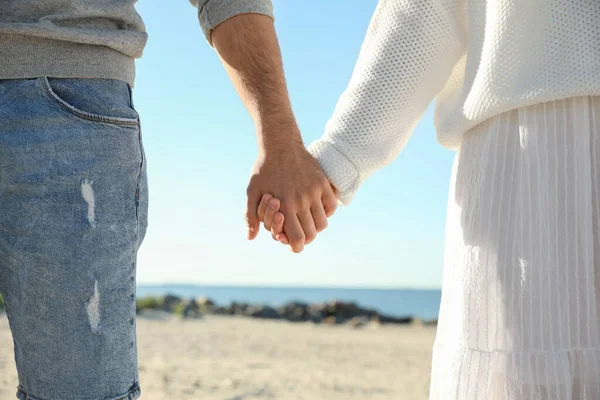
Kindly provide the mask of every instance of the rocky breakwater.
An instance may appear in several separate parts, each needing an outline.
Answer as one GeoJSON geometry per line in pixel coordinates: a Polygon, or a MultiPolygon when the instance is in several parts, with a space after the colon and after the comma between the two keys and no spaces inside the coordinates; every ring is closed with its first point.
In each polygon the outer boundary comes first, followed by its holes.
{"type": "Polygon", "coordinates": [[[214,301],[205,297],[189,299],[169,294],[161,297],[149,297],[137,299],[136,307],[137,313],[143,313],[147,310],[158,310],[179,315],[184,318],[200,318],[204,315],[222,315],[239,316],[262,319],[283,320],[293,322],[308,322],[331,325],[346,324],[353,327],[360,327],[370,324],[403,324],[420,323],[426,325],[436,325],[437,321],[423,321],[412,316],[400,317],[383,314],[372,308],[365,308],[353,302],[333,301],[322,303],[309,303],[294,301],[277,307],[261,304],[252,304],[240,302],[233,302],[227,306],[219,305],[214,301]]]}

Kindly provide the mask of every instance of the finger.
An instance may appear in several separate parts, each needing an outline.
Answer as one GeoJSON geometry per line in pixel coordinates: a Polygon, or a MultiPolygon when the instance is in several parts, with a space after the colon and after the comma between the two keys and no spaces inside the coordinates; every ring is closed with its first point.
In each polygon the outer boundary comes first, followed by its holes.
{"type": "Polygon", "coordinates": [[[338,205],[337,192],[333,186],[329,185],[329,187],[325,189],[322,195],[322,201],[325,212],[327,217],[331,217],[336,211],[338,205]]]}
{"type": "Polygon", "coordinates": [[[274,197],[272,195],[267,193],[262,196],[261,201],[258,207],[257,214],[257,215],[259,221],[264,222],[265,218],[265,214],[267,210],[268,205],[269,201],[274,197]]]}
{"type": "Polygon", "coordinates": [[[265,229],[271,231],[275,214],[279,211],[280,207],[280,202],[277,198],[272,198],[269,202],[265,215],[264,221],[264,225],[265,229]]]}
{"type": "Polygon", "coordinates": [[[327,217],[323,204],[319,202],[315,204],[311,208],[311,212],[314,222],[317,234],[327,228],[328,224],[327,217]]]}
{"type": "Polygon", "coordinates": [[[260,222],[257,215],[258,206],[261,198],[260,194],[256,195],[249,191],[248,190],[247,199],[247,205],[246,216],[245,216],[248,228],[248,239],[251,240],[255,239],[258,233],[260,226],[260,222]]]}
{"type": "Polygon", "coordinates": [[[275,239],[285,245],[289,245],[289,240],[286,234],[285,233],[281,233],[277,235],[276,235],[275,239]]]}
{"type": "Polygon", "coordinates": [[[281,212],[276,212],[273,218],[273,223],[271,227],[271,233],[274,240],[278,240],[275,238],[279,235],[283,234],[283,230],[285,217],[284,216],[281,212]]]}
{"type": "Polygon", "coordinates": [[[296,214],[294,213],[284,213],[285,217],[284,226],[284,230],[289,240],[290,247],[294,253],[300,253],[304,249],[305,239],[304,230],[303,232],[302,226],[296,214]]]}
{"type": "Polygon", "coordinates": [[[301,224],[305,237],[305,244],[309,244],[316,238],[317,232],[314,221],[312,215],[310,211],[306,211],[298,214],[298,218],[301,224]]]}

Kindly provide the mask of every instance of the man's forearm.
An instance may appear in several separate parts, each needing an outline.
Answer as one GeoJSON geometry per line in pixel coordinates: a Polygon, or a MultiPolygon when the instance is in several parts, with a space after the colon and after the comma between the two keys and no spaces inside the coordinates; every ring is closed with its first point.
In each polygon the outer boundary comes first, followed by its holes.
{"type": "Polygon", "coordinates": [[[246,192],[247,196],[246,218],[248,226],[248,239],[255,239],[259,229],[258,208],[265,194],[269,194],[279,199],[281,211],[285,219],[283,229],[294,252],[303,251],[305,243],[310,243],[327,225],[327,217],[335,211],[336,200],[329,182],[316,161],[304,147],[290,104],[283,69],[280,51],[272,19],[267,16],[255,14],[240,14],[223,22],[213,30],[210,39],[220,56],[241,98],[255,122],[259,146],[259,154],[246,192]]]}
{"type": "Polygon", "coordinates": [[[259,145],[263,150],[282,148],[292,143],[302,144],[302,140],[292,112],[284,75],[281,55],[272,19],[266,16],[257,14],[242,14],[229,19],[215,28],[212,33],[212,42],[220,57],[236,89],[254,121],[258,134],[259,145]]]}

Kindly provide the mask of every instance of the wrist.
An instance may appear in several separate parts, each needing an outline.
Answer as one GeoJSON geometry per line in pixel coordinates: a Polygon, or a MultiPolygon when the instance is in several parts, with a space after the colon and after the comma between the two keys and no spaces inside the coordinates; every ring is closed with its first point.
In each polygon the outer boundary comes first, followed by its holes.
{"type": "Polygon", "coordinates": [[[257,138],[260,151],[264,153],[288,151],[300,148],[305,149],[300,131],[294,119],[276,119],[272,118],[267,120],[262,120],[260,124],[257,124],[257,138]]]}

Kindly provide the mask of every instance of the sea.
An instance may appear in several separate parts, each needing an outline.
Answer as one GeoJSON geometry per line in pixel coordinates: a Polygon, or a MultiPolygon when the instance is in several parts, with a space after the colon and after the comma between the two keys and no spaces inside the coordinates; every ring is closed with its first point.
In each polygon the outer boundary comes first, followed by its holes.
{"type": "Polygon", "coordinates": [[[275,307],[291,301],[297,301],[309,303],[327,302],[334,300],[355,302],[361,306],[375,309],[381,313],[398,317],[411,316],[428,320],[437,319],[441,297],[441,291],[434,289],[374,289],[352,288],[298,287],[288,287],[228,286],[205,286],[176,284],[162,285],[142,285],[137,286],[137,297],[171,294],[186,298],[208,297],[220,305],[227,305],[234,301],[255,304],[263,304],[275,307]]]}

